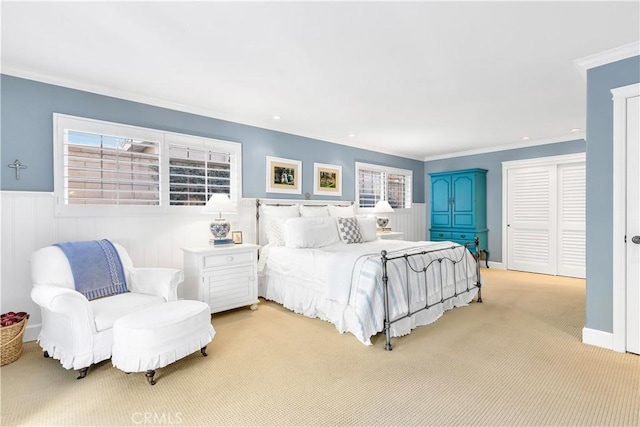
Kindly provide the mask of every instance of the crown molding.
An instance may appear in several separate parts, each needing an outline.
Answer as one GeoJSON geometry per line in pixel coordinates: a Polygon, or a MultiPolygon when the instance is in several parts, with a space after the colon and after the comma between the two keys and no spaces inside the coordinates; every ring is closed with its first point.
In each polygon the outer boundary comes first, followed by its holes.
{"type": "Polygon", "coordinates": [[[223,113],[204,108],[196,107],[178,103],[164,99],[140,94],[135,92],[121,90],[99,85],[90,84],[66,79],[42,73],[35,72],[9,66],[2,66],[2,74],[25,79],[67,88],[91,93],[145,104],[169,109],[173,110],[226,120],[223,113]]]}
{"type": "Polygon", "coordinates": [[[560,143],[583,139],[586,139],[586,134],[583,132],[578,132],[560,136],[524,141],[516,143],[487,147],[479,149],[455,152],[432,156],[428,156],[423,159],[425,162],[430,161],[459,157],[482,154],[509,150],[549,144],[560,143]]]}
{"type": "Polygon", "coordinates": [[[636,41],[619,47],[595,54],[582,58],[574,60],[574,64],[586,82],[587,70],[593,68],[628,58],[640,55],[640,41],[636,41]]]}

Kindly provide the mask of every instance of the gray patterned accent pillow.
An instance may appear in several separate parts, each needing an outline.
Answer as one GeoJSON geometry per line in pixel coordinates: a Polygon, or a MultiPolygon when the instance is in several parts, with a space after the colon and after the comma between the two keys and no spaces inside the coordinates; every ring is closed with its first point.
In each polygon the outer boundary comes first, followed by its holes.
{"type": "Polygon", "coordinates": [[[354,217],[350,217],[346,218],[338,217],[337,219],[338,229],[341,241],[348,244],[355,243],[362,243],[363,239],[361,233],[357,219],[354,217]]]}

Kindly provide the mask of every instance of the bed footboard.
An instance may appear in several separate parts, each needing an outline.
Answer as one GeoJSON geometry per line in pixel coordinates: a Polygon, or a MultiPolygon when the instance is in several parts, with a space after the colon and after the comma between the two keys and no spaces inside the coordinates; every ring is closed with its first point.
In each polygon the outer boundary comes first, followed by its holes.
{"type": "MultiPolygon", "coordinates": [[[[455,272],[455,265],[465,260],[466,250],[459,259],[453,259],[449,256],[444,255],[437,257],[421,269],[417,269],[411,264],[410,258],[433,254],[444,250],[442,249],[432,250],[394,256],[389,257],[386,250],[381,251],[383,293],[384,303],[384,330],[386,339],[385,350],[392,351],[391,338],[391,325],[394,323],[449,300],[477,288],[477,302],[482,304],[480,269],[479,239],[476,237],[473,243],[468,243],[464,245],[465,249],[469,251],[469,246],[475,246],[474,251],[472,255],[475,261],[475,275],[466,275],[466,289],[459,293],[454,282],[454,291],[453,295],[445,297],[442,289],[444,280],[440,279],[440,289],[441,299],[429,305],[429,284],[426,275],[430,268],[436,263],[440,264],[445,263],[452,263],[455,272]],[[389,280],[387,267],[387,263],[394,260],[403,260],[409,274],[425,274],[425,286],[424,295],[426,295],[425,304],[419,308],[412,310],[412,302],[407,300],[407,313],[392,320],[391,318],[389,298],[389,280]]],[[[406,282],[407,290],[406,294],[409,299],[411,294],[408,290],[410,280],[408,276],[406,282]]],[[[457,246],[453,246],[447,249],[455,248],[457,246]]]]}

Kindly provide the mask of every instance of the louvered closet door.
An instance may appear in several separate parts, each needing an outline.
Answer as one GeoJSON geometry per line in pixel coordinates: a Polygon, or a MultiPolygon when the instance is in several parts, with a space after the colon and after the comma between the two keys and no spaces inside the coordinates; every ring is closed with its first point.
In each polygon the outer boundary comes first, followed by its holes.
{"type": "Polygon", "coordinates": [[[547,274],[556,274],[556,264],[557,248],[555,234],[557,227],[556,201],[557,190],[556,165],[508,169],[508,198],[507,221],[508,269],[547,274]]]}
{"type": "Polygon", "coordinates": [[[585,163],[558,165],[558,262],[558,275],[585,278],[585,272],[585,163]]]}

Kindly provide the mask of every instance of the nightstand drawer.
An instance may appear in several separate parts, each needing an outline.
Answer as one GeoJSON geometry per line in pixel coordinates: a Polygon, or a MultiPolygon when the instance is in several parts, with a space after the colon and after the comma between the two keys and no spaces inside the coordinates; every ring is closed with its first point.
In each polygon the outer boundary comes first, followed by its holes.
{"type": "Polygon", "coordinates": [[[451,232],[437,231],[432,231],[431,230],[430,235],[431,240],[443,240],[443,239],[447,240],[451,239],[451,232]]]}
{"type": "Polygon", "coordinates": [[[454,240],[468,242],[473,242],[475,235],[476,234],[472,231],[468,232],[455,232],[451,233],[452,235],[452,239],[454,240]]]}
{"type": "Polygon", "coordinates": [[[252,251],[248,252],[244,252],[230,253],[211,255],[203,257],[204,268],[217,267],[231,266],[255,262],[255,253],[252,251]]]}

